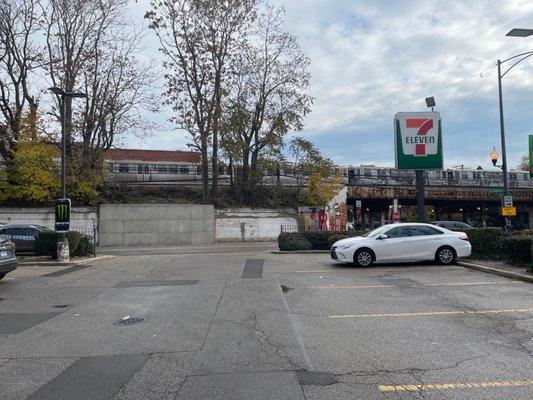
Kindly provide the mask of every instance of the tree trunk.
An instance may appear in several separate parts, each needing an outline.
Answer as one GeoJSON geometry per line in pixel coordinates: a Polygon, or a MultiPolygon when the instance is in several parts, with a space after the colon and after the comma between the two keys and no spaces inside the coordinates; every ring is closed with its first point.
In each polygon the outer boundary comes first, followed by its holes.
{"type": "Polygon", "coordinates": [[[250,172],[249,189],[250,197],[250,201],[255,205],[256,197],[256,188],[259,182],[258,179],[258,165],[257,167],[259,152],[258,150],[254,150],[251,157],[250,172]]]}
{"type": "Polygon", "coordinates": [[[250,171],[249,158],[250,154],[249,153],[249,147],[246,143],[241,154],[243,154],[242,159],[242,175],[240,185],[240,190],[241,200],[248,200],[249,177],[250,171]]]}

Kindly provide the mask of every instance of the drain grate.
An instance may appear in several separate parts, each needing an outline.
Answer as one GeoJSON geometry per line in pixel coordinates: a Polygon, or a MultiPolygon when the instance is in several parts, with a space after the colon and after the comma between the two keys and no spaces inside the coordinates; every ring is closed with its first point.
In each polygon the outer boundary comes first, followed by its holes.
{"type": "Polygon", "coordinates": [[[147,318],[135,317],[125,316],[119,320],[114,322],[115,325],[122,326],[128,326],[143,323],[147,320],[147,318]]]}
{"type": "Polygon", "coordinates": [[[59,305],[55,305],[52,307],[57,308],[66,308],[72,306],[67,304],[66,304],[63,304],[59,305]]]}

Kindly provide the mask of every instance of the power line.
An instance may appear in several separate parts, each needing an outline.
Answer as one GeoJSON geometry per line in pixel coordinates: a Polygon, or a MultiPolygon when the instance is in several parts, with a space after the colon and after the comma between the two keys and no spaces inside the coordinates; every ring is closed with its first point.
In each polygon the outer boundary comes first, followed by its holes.
{"type": "Polygon", "coordinates": [[[483,76],[483,73],[488,70],[494,68],[494,63],[488,67],[477,73],[450,84],[434,89],[427,91],[425,95],[419,95],[413,96],[409,99],[404,101],[392,104],[386,106],[373,111],[367,112],[345,119],[331,122],[304,129],[298,132],[304,132],[321,129],[323,128],[337,125],[352,121],[370,116],[380,112],[385,111],[393,107],[413,102],[419,100],[425,96],[437,93],[454,86],[456,86],[468,80],[472,79],[476,77],[483,76]]]}

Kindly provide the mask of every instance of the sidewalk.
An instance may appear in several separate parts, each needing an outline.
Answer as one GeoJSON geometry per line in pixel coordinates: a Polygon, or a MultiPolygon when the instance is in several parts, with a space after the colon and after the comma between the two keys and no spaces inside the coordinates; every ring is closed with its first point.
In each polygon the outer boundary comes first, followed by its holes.
{"type": "Polygon", "coordinates": [[[469,260],[465,261],[458,261],[457,264],[464,267],[477,270],[488,273],[513,279],[533,283],[533,273],[527,272],[525,267],[521,267],[513,266],[501,261],[481,260],[469,260]]]}

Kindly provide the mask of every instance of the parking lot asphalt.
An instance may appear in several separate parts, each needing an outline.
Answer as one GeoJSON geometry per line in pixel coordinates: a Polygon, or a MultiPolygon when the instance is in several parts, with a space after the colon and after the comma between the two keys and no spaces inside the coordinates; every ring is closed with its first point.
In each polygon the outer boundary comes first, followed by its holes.
{"type": "Polygon", "coordinates": [[[0,281],[0,399],[9,399],[331,399],[533,399],[533,285],[455,266],[445,267],[428,264],[382,265],[364,269],[332,263],[327,254],[272,254],[273,245],[257,243],[153,249],[110,250],[115,256],[78,268],[43,266],[23,266],[0,281]]]}

